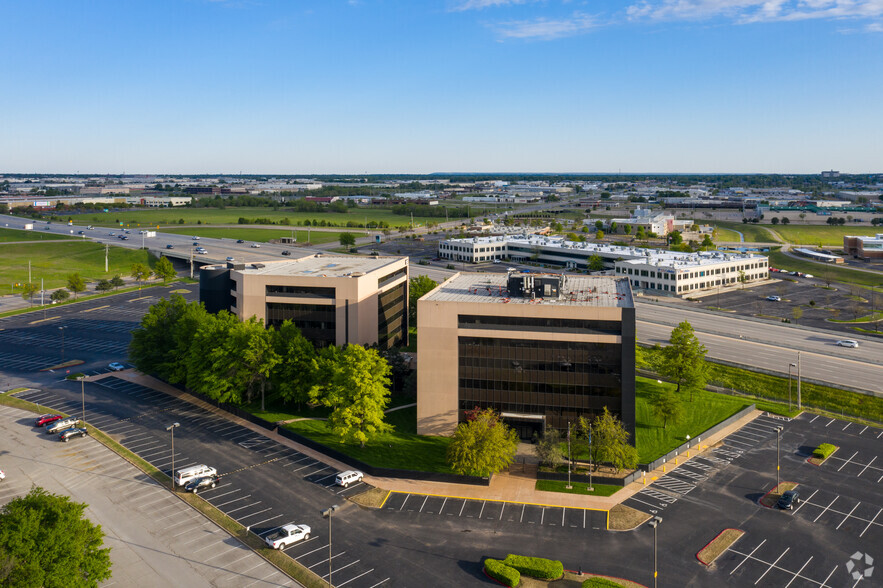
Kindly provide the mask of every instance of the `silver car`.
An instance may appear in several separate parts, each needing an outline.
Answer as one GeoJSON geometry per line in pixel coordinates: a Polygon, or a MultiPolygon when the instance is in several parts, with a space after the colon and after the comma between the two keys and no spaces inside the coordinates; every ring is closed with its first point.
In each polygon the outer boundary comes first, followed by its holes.
{"type": "Polygon", "coordinates": [[[51,434],[58,433],[65,430],[75,427],[79,423],[79,419],[73,417],[69,417],[56,421],[50,425],[46,427],[45,431],[47,434],[51,434]]]}

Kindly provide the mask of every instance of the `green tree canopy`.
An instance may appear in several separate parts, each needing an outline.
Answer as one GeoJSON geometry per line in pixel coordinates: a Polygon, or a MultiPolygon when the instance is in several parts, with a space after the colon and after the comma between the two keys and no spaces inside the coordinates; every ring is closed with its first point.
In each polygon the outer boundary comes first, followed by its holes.
{"type": "Polygon", "coordinates": [[[636,449],[630,442],[630,436],[620,420],[605,406],[602,414],[597,416],[588,425],[586,417],[581,417],[580,424],[584,431],[587,427],[591,432],[592,461],[595,466],[600,463],[609,463],[618,471],[625,468],[632,469],[636,467],[638,462],[638,454],[636,449]]]}
{"type": "Polygon", "coordinates": [[[67,289],[75,294],[75,299],[77,298],[77,294],[86,290],[86,282],[78,272],[72,274],[68,276],[67,281],[67,289]]]}
{"type": "Polygon", "coordinates": [[[342,349],[332,346],[321,349],[319,362],[321,384],[312,388],[310,395],[312,400],[332,409],[327,424],[343,443],[358,441],[361,447],[377,435],[393,430],[392,426],[384,422],[384,411],[389,402],[390,368],[385,359],[380,356],[377,350],[351,344],[342,349]]]}
{"type": "Polygon", "coordinates": [[[554,428],[547,428],[544,434],[540,437],[535,437],[534,451],[541,463],[554,468],[564,462],[565,458],[561,446],[561,436],[558,430],[554,428]]]}
{"type": "Polygon", "coordinates": [[[151,274],[151,271],[148,265],[139,262],[132,264],[130,274],[139,284],[139,290],[141,287],[141,285],[144,280],[148,279],[151,274]]]}
{"type": "Polygon", "coordinates": [[[600,255],[594,254],[588,258],[587,264],[590,271],[602,271],[604,268],[604,263],[603,259],[600,255]]]}
{"type": "Polygon", "coordinates": [[[447,460],[453,471],[459,474],[477,476],[489,476],[506,468],[512,463],[517,449],[518,439],[516,432],[501,421],[498,414],[491,409],[476,411],[472,419],[458,426],[447,449],[447,460]]]}
{"type": "Polygon", "coordinates": [[[105,292],[113,289],[113,286],[109,280],[105,279],[101,279],[96,285],[96,290],[101,292],[105,292]]]}
{"type": "Polygon", "coordinates": [[[274,391],[286,402],[306,403],[309,399],[309,392],[317,382],[318,376],[318,366],[315,348],[312,343],[305,338],[297,327],[289,321],[284,321],[277,330],[272,331],[273,346],[276,353],[281,359],[271,374],[270,380],[274,391]]]}
{"type": "Polygon", "coordinates": [[[409,322],[411,326],[416,326],[417,322],[417,300],[437,286],[437,282],[426,276],[418,276],[410,279],[409,290],[409,322]]]}
{"type": "Polygon", "coordinates": [[[683,241],[683,237],[680,231],[674,230],[669,235],[669,241],[671,245],[680,245],[683,241]]]}
{"type": "Polygon", "coordinates": [[[656,368],[658,372],[672,381],[677,385],[677,394],[684,390],[689,390],[691,402],[694,391],[705,387],[708,375],[708,369],[705,359],[707,350],[698,339],[690,323],[684,320],[672,330],[669,345],[663,348],[656,368]]]}
{"type": "Polygon", "coordinates": [[[123,286],[125,283],[123,279],[122,279],[120,275],[115,275],[110,281],[114,288],[118,288],[123,286]]]}
{"type": "Polygon", "coordinates": [[[0,567],[0,585],[26,588],[66,588],[70,586],[94,587],[111,576],[110,548],[102,548],[104,534],[99,525],[93,525],[84,515],[86,504],[72,502],[69,497],[51,494],[39,487],[33,487],[26,496],[13,499],[0,509],[0,565],[5,558],[7,565],[0,567]]]}
{"type": "Polygon", "coordinates": [[[177,274],[170,260],[163,255],[158,261],[153,269],[153,273],[156,277],[161,279],[165,282],[176,277],[177,274]]]}
{"type": "Polygon", "coordinates": [[[70,293],[65,288],[61,288],[55,291],[50,295],[51,300],[58,302],[66,300],[70,297],[70,293]]]}
{"type": "Polygon", "coordinates": [[[353,247],[357,241],[355,237],[352,233],[346,232],[340,233],[339,241],[342,246],[347,247],[353,247]]]}
{"type": "Polygon", "coordinates": [[[31,282],[23,284],[22,298],[29,301],[33,302],[33,297],[41,290],[38,284],[31,282]]]}
{"type": "Polygon", "coordinates": [[[667,423],[670,422],[677,424],[682,420],[683,414],[683,409],[680,400],[677,395],[670,387],[666,385],[653,396],[650,401],[651,406],[654,416],[662,421],[663,425],[663,429],[667,429],[667,423]]]}

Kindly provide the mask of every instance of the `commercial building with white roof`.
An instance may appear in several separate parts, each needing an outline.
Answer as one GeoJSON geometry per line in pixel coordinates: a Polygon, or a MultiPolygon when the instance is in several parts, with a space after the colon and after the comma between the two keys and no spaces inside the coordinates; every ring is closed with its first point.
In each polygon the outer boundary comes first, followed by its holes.
{"type": "Polygon", "coordinates": [[[651,294],[682,296],[744,282],[748,283],[769,279],[768,260],[767,256],[717,251],[686,253],[657,249],[568,241],[561,237],[530,235],[508,235],[444,240],[439,243],[439,258],[472,263],[490,262],[496,259],[554,265],[573,270],[588,270],[592,256],[600,257],[606,269],[613,269],[614,274],[629,278],[633,289],[646,291],[651,294]]]}

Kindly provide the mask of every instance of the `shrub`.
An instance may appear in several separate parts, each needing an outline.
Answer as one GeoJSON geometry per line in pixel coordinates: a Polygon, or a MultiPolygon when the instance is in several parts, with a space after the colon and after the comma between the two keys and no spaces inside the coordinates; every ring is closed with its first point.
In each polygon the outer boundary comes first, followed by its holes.
{"type": "Polygon", "coordinates": [[[600,577],[592,577],[582,583],[582,588],[622,588],[623,585],[619,583],[609,579],[600,577]]]}
{"type": "Polygon", "coordinates": [[[561,561],[547,559],[545,558],[523,556],[508,554],[503,563],[515,569],[522,574],[539,579],[553,580],[559,578],[563,575],[563,565],[561,561]]]}
{"type": "Polygon", "coordinates": [[[813,452],[813,457],[820,459],[825,459],[831,455],[836,449],[835,445],[824,443],[818,446],[813,452]]]}
{"type": "Polygon", "coordinates": [[[489,576],[507,586],[512,587],[518,586],[520,582],[520,575],[519,571],[506,565],[502,562],[498,560],[487,558],[484,563],[484,570],[489,576]]]}

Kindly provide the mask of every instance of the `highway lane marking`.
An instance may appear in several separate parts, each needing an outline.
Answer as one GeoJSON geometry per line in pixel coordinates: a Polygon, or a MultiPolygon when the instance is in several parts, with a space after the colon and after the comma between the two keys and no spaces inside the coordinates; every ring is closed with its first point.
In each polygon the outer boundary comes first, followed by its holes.
{"type": "Polygon", "coordinates": [[[97,307],[94,308],[86,309],[81,312],[86,313],[106,308],[109,308],[110,305],[106,305],[97,307]]]}

